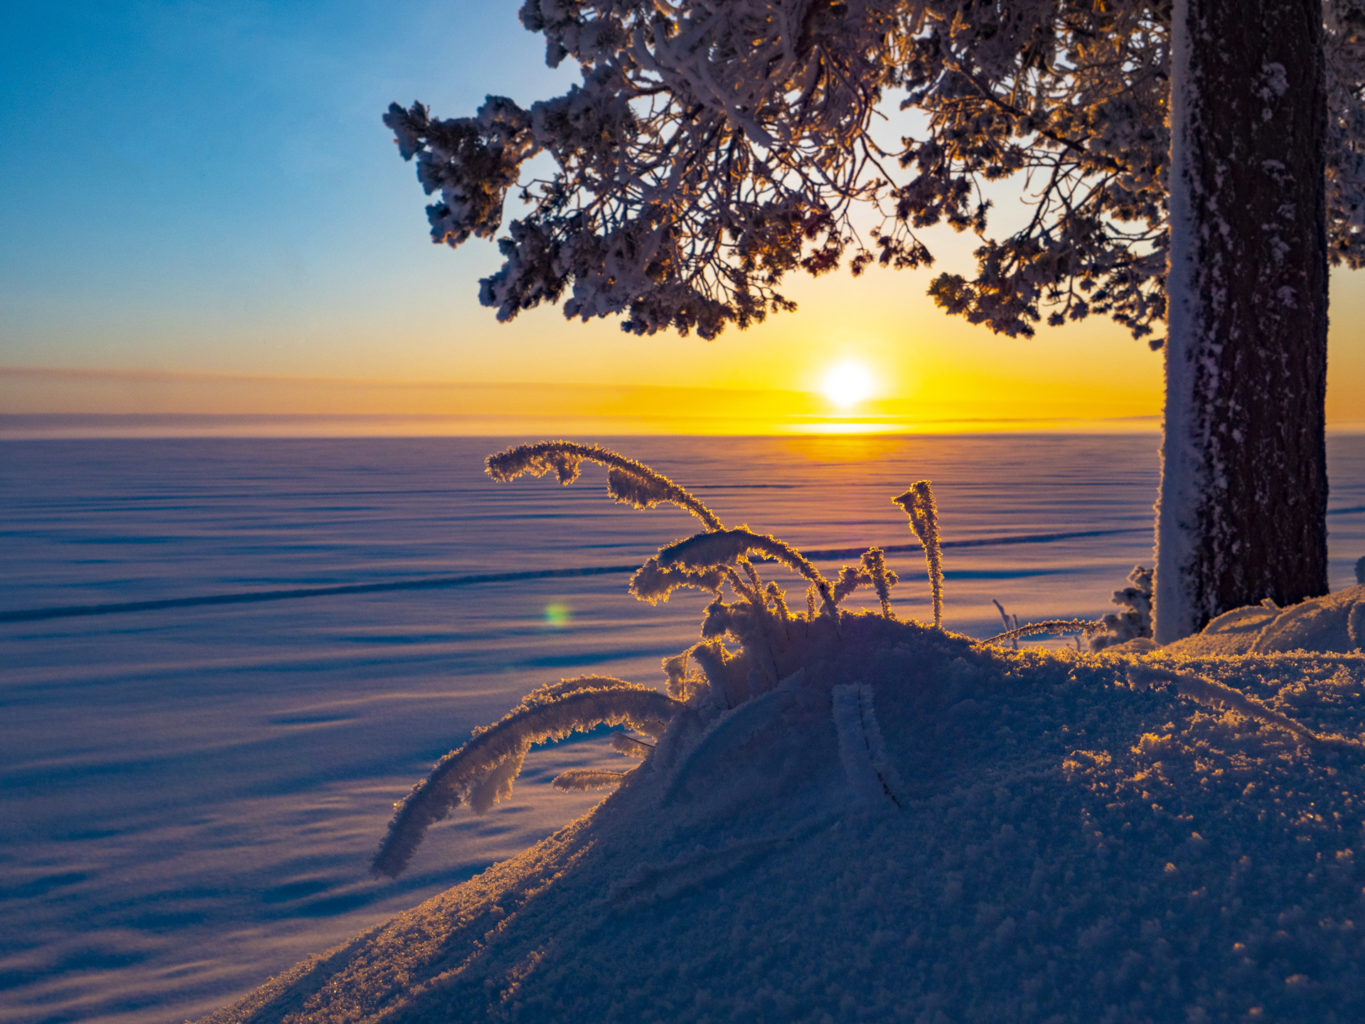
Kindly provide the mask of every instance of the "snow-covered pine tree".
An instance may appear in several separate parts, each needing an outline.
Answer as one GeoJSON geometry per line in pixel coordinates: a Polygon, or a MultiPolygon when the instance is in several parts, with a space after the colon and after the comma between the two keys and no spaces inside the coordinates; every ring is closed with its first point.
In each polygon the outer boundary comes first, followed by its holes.
{"type": "Polygon", "coordinates": [[[1180,58],[1171,66],[1172,0],[525,0],[522,23],[546,36],[548,62],[578,61],[583,78],[564,95],[526,106],[492,96],[472,118],[434,119],[423,106],[391,107],[385,119],[435,201],[428,209],[434,240],[452,245],[500,233],[504,201],[530,158],[547,154],[556,170],[520,190],[527,207],[498,241],[505,265],[482,283],[481,299],[506,320],[543,301],[562,302],[566,317],[622,316],[624,329],[641,334],[670,329],[713,337],[731,323],[743,327],[793,305],[777,289],[788,271],[927,266],[934,257],[918,232],[941,221],[981,236],[974,277],[940,273],[930,291],[942,308],[1010,335],[1032,335],[1036,324],[1105,314],[1161,348],[1170,254],[1173,312],[1158,558],[1158,634],[1169,640],[1227,608],[1271,597],[1283,603],[1323,590],[1322,346],[1324,258],[1365,265],[1364,0],[1175,0],[1180,58]],[[1019,183],[1034,215],[1013,234],[993,238],[983,184],[1019,183]],[[872,132],[879,111],[897,101],[914,112],[915,135],[889,144],[872,132]],[[1171,175],[1168,109],[1187,127],[1178,173],[1171,175]],[[870,206],[876,230],[858,232],[853,213],[870,206]]]}

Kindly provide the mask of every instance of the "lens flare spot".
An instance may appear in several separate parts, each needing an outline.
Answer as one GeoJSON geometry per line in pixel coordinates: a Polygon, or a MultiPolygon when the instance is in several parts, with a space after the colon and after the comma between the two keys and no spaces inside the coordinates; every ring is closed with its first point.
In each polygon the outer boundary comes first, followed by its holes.
{"type": "Polygon", "coordinates": [[[543,616],[545,624],[554,629],[564,629],[571,623],[572,615],[567,604],[560,602],[550,602],[544,609],[543,616]]]}

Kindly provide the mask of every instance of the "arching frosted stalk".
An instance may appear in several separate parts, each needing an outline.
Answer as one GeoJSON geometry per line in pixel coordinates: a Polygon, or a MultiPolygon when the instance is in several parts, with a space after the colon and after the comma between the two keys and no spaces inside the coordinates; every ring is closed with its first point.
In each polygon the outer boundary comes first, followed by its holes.
{"type": "Polygon", "coordinates": [[[665,503],[676,505],[698,518],[710,530],[722,530],[724,524],[704,503],[667,477],[644,464],[598,445],[566,441],[545,441],[515,446],[487,457],[485,470],[498,481],[510,481],[526,472],[538,477],[554,470],[562,484],[567,485],[577,478],[581,460],[609,467],[608,490],[614,501],[645,508],[665,503]]]}
{"type": "Polygon", "coordinates": [[[1009,642],[1012,648],[1017,649],[1017,640],[1035,636],[1057,633],[1078,631],[1084,634],[1102,632],[1107,628],[1101,621],[1075,619],[1042,620],[1019,626],[977,642],[982,645],[996,645],[1009,642]]]}
{"type": "Polygon", "coordinates": [[[817,589],[830,615],[837,620],[837,605],[829,583],[816,567],[795,548],[770,535],[760,535],[741,527],[730,530],[723,530],[697,535],[661,549],[657,557],[661,565],[679,564],[692,569],[702,569],[740,559],[751,553],[766,555],[784,564],[807,579],[817,589]]]}
{"type": "Polygon", "coordinates": [[[1279,728],[1312,745],[1354,750],[1358,751],[1365,747],[1360,741],[1337,733],[1319,733],[1271,708],[1257,699],[1216,680],[1196,673],[1169,669],[1161,665],[1147,662],[1128,663],[1128,678],[1130,683],[1141,686],[1172,684],[1180,695],[1201,703],[1221,705],[1268,725],[1279,728]]]}
{"type": "MultiPolygon", "coordinates": [[[[524,473],[540,476],[553,471],[564,486],[577,479],[581,461],[593,462],[608,467],[607,490],[614,501],[643,509],[670,503],[694,515],[711,531],[724,530],[724,524],[708,507],[683,487],[645,464],[599,445],[559,440],[518,445],[486,458],[486,471],[498,481],[510,481],[524,473]]],[[[742,557],[739,562],[755,592],[761,591],[762,584],[751,564],[742,557]]]]}
{"type": "Polygon", "coordinates": [[[736,592],[761,604],[762,600],[754,589],[742,580],[730,566],[715,566],[702,570],[696,570],[661,566],[656,557],[650,557],[633,575],[629,584],[630,593],[638,599],[653,604],[668,600],[674,590],[684,587],[717,592],[723,583],[728,582],[733,586],[736,592]]]}
{"type": "Polygon", "coordinates": [[[372,863],[373,873],[395,877],[404,869],[429,826],[440,820],[462,802],[491,800],[509,792],[521,760],[532,744],[552,740],[601,725],[625,724],[641,732],[655,733],[682,705],[661,693],[620,680],[597,676],[581,680],[568,680],[537,692],[496,724],[475,734],[468,743],[446,755],[397,807],[387,835],[372,863]]]}

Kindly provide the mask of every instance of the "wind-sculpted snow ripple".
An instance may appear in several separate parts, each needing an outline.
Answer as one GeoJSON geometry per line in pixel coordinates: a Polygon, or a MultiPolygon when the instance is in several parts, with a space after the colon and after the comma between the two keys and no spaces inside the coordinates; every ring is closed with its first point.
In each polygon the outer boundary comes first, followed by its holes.
{"type": "MultiPolygon", "coordinates": [[[[438,576],[377,582],[190,595],[134,601],[62,605],[0,611],[0,623],[38,621],[62,618],[117,614],[361,594],[453,588],[546,579],[586,577],[633,573],[639,566],[638,562],[605,565],[438,576]]],[[[1135,528],[1047,533],[943,541],[942,548],[986,547],[1054,543],[1060,541],[1142,533],[1149,531],[1135,528]]],[[[945,572],[948,578],[1002,579],[1045,574],[1046,569],[981,571],[963,570],[945,572]]],[[[811,558],[843,558],[860,556],[862,548],[817,548],[806,552],[811,558]]],[[[918,553],[922,547],[918,543],[882,545],[886,553],[918,553]]]]}
{"type": "MultiPolygon", "coordinates": [[[[5,788],[10,860],[0,952],[1,1019],[144,1023],[193,1018],[266,977],[532,845],[601,797],[551,786],[562,775],[633,765],[600,733],[530,753],[511,805],[443,822],[399,881],[376,887],[363,874],[396,797],[477,724],[494,721],[534,685],[589,670],[647,682],[696,625],[705,596],[680,594],[671,610],[619,599],[627,568],[695,522],[673,511],[635,515],[548,480],[490,489],[481,471],[486,439],[337,440],[293,444],[250,440],[7,443],[0,462],[0,561],[6,568],[0,615],[0,771],[26,783],[5,788]],[[79,616],[22,621],[61,607],[79,616]]],[[[1092,686],[1096,657],[1009,651],[999,666],[1033,658],[1046,679],[966,671],[992,652],[922,658],[920,642],[883,664],[850,628],[845,657],[825,659],[833,683],[868,682],[904,804],[828,809],[850,795],[828,693],[787,682],[798,724],[758,706],[679,765],[675,802],[619,836],[618,859],[598,867],[587,913],[567,896],[516,933],[556,937],[550,958],[517,992],[542,1000],[542,981],[612,978],[598,1020],[847,1019],[839,1000],[859,998],[880,979],[899,1002],[868,1006],[869,1019],[896,1020],[936,968],[955,1020],[979,1019],[984,999],[1000,1019],[1027,1019],[1028,981],[1074,982],[1148,1019],[1186,1019],[1191,971],[1247,970],[1213,1019],[1245,1009],[1257,984],[1282,989],[1263,1017],[1357,1020],[1359,987],[1338,998],[1331,979],[1358,980],[1361,945],[1332,922],[1362,886],[1357,760],[1157,686],[1092,686]],[[1269,967],[1321,931],[1307,987],[1292,988],[1269,967]],[[1158,963],[1151,923],[1204,947],[1158,963]],[[820,938],[853,935],[856,966],[822,954],[820,938]],[[602,939],[604,917],[624,945],[595,948],[564,927],[602,939]],[[681,963],[712,968],[663,978],[650,968],[681,963]],[[811,864],[818,885],[792,884],[792,864],[811,864]],[[897,686],[902,663],[935,685],[897,686]]],[[[902,576],[901,615],[928,616],[923,556],[888,499],[916,475],[933,478],[943,516],[948,628],[981,637],[1001,627],[993,597],[1022,619],[1099,615],[1129,567],[1148,558],[1156,456],[1152,437],[992,438],[637,439],[639,457],[675,475],[707,481],[705,496],[728,523],[751,516],[830,572],[875,540],[902,576]]],[[[1196,671],[1248,693],[1321,734],[1365,735],[1362,655],[1257,654],[1247,659],[1202,658],[1196,671]]],[[[1365,543],[1365,435],[1332,438],[1334,587],[1347,584],[1365,543]]],[[[489,882],[490,906],[460,924],[477,941],[514,909],[489,882]]],[[[341,958],[322,959],[314,978],[340,970],[341,958]]],[[[394,964],[433,946],[410,940],[394,964]]]]}

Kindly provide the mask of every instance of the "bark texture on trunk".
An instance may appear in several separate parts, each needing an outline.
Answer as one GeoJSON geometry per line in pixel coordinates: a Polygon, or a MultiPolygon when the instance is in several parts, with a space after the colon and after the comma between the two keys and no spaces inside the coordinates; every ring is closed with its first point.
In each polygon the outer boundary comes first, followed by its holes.
{"type": "Polygon", "coordinates": [[[1270,598],[1282,605],[1327,591],[1325,513],[1327,493],[1324,424],[1327,318],[1327,263],[1324,177],[1326,118],[1321,0],[1175,0],[1172,30],[1172,93],[1171,226],[1165,430],[1157,530],[1155,633],[1160,643],[1188,635],[1225,610],[1270,598]]]}

